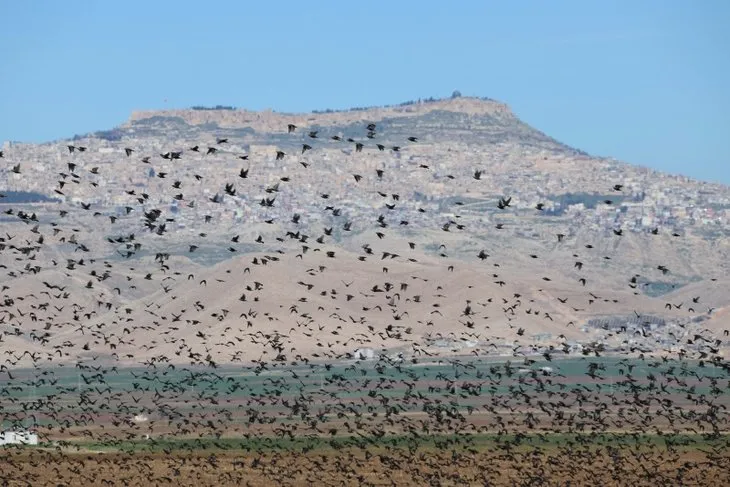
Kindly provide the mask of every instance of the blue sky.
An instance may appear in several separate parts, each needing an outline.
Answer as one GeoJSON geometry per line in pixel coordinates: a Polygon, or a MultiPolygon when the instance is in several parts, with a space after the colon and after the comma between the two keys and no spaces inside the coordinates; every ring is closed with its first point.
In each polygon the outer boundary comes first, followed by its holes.
{"type": "Polygon", "coordinates": [[[456,88],[465,95],[486,96],[507,102],[521,119],[561,141],[596,155],[606,156],[671,172],[730,184],[730,1],[574,0],[528,1],[331,1],[115,1],[0,1],[0,140],[47,141],[123,124],[132,110],[221,104],[289,112],[395,103],[420,97],[447,96],[456,88]]]}

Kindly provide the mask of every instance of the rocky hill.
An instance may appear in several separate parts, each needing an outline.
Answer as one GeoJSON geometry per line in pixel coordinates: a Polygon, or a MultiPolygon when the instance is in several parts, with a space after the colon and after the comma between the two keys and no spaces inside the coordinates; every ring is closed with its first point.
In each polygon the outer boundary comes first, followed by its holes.
{"type": "Polygon", "coordinates": [[[160,136],[158,130],[185,132],[189,130],[213,131],[221,136],[237,137],[263,144],[281,142],[277,136],[289,123],[311,130],[322,130],[337,132],[347,137],[362,133],[362,121],[378,124],[387,140],[401,140],[410,133],[418,133],[423,142],[434,143],[457,142],[469,143],[514,144],[544,149],[555,153],[584,154],[543,134],[518,119],[507,105],[490,99],[458,98],[416,102],[389,107],[362,108],[345,111],[327,111],[308,114],[292,114],[269,111],[255,112],[244,110],[204,110],[200,109],[151,111],[140,111],[132,113],[129,122],[118,129],[117,133],[122,136],[133,134],[137,136],[160,136]]]}
{"type": "Polygon", "coordinates": [[[0,347],[58,353],[56,360],[95,356],[122,362],[162,356],[175,360],[243,360],[228,350],[231,330],[248,337],[236,345],[247,354],[271,353],[271,334],[275,332],[277,345],[323,356],[344,357],[357,346],[400,351],[427,346],[461,354],[466,343],[478,351],[510,353],[600,341],[608,347],[660,350],[687,327],[729,327],[716,317],[726,315],[730,269],[730,188],[591,156],[555,140],[519,120],[506,105],[492,100],[460,97],[386,107],[302,114],[201,109],[137,112],[123,126],[47,144],[5,144],[0,191],[51,197],[0,204],[6,236],[0,238],[4,306],[0,308],[0,347]],[[667,324],[661,334],[631,338],[631,345],[609,327],[625,322],[641,328],[642,322],[667,324]],[[95,329],[82,348],[62,345],[83,328],[95,329]],[[478,317],[463,312],[466,306],[479,307],[478,317]],[[38,304],[26,296],[50,295],[38,304]],[[335,332],[323,343],[321,331],[335,332]],[[269,333],[267,341],[252,337],[269,333]]]}

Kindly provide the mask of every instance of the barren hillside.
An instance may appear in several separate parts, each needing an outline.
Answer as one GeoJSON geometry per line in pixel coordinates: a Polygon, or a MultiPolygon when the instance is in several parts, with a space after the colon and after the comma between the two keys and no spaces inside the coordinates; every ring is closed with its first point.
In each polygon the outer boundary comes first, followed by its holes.
{"type": "Polygon", "coordinates": [[[6,144],[0,188],[14,203],[0,203],[5,236],[0,237],[4,305],[0,309],[0,347],[19,365],[31,361],[93,359],[129,364],[157,358],[184,363],[274,360],[293,355],[347,359],[359,348],[402,354],[529,354],[553,350],[574,351],[591,342],[616,351],[664,349],[680,331],[712,324],[714,334],[729,326],[719,318],[728,306],[730,189],[593,157],[554,140],[518,119],[506,105],[488,99],[454,98],[389,107],[306,114],[201,109],[137,112],[118,128],[43,145],[6,144]],[[638,331],[628,337],[615,330],[626,325],[638,331]],[[662,322],[661,329],[645,332],[649,322],[662,322]],[[56,199],[23,202],[32,194],[56,199]]]}

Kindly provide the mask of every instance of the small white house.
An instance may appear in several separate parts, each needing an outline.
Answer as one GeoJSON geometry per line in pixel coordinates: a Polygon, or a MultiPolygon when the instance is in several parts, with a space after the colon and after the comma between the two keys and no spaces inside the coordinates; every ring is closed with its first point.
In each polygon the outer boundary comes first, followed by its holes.
{"type": "Polygon", "coordinates": [[[358,360],[373,360],[376,356],[375,351],[371,348],[360,348],[355,350],[354,354],[354,358],[358,360]]]}
{"type": "Polygon", "coordinates": [[[34,433],[27,431],[7,431],[0,434],[0,446],[5,445],[17,445],[21,444],[30,445],[38,445],[38,435],[34,433]]]}

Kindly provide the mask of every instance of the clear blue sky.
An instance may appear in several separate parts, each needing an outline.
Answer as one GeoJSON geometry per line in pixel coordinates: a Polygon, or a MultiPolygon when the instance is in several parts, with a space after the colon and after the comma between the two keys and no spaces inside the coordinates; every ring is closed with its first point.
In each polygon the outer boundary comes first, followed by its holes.
{"type": "Polygon", "coordinates": [[[661,0],[487,1],[246,1],[136,1],[0,0],[0,140],[47,141],[123,124],[132,110],[223,104],[246,108],[292,111],[388,104],[427,96],[448,96],[456,88],[465,95],[486,96],[507,102],[524,121],[568,144],[592,153],[703,179],[730,182],[730,0],[682,1],[661,0]]]}

